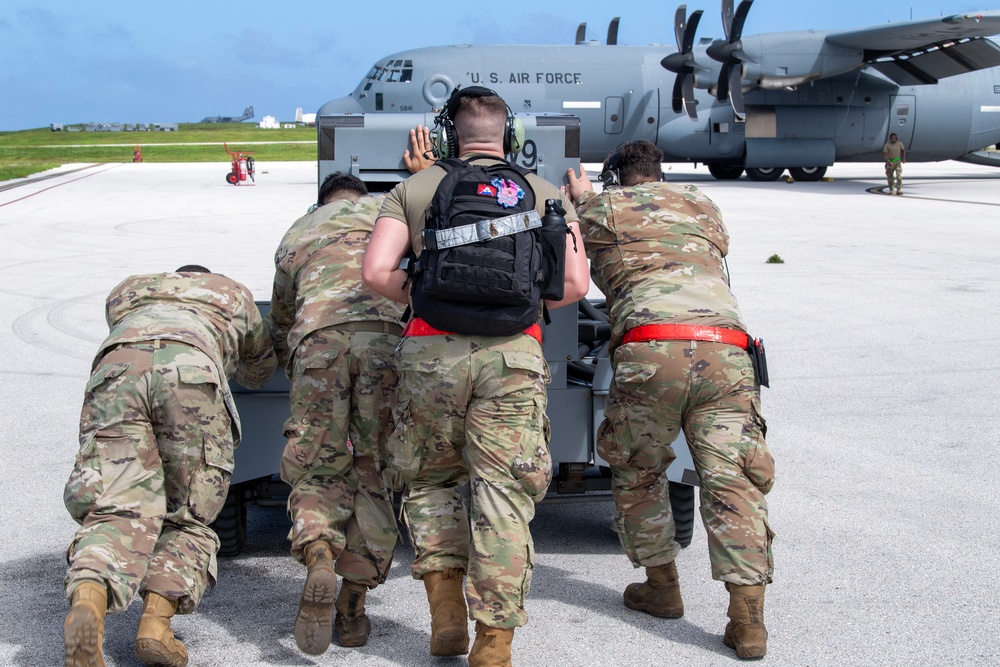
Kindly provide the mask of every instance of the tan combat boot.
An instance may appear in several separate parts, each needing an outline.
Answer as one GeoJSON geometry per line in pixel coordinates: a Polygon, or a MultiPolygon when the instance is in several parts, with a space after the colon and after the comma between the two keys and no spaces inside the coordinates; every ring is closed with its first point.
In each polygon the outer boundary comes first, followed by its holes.
{"type": "Polygon", "coordinates": [[[766,647],[767,631],[763,621],[765,585],[749,586],[726,583],[725,585],[730,594],[730,602],[727,614],[730,620],[725,629],[724,643],[727,647],[735,649],[737,657],[744,659],[760,659],[766,655],[766,647]]]}
{"type": "Polygon", "coordinates": [[[431,629],[430,654],[434,656],[450,656],[463,655],[468,652],[469,637],[468,628],[468,612],[465,598],[463,582],[464,571],[456,568],[447,568],[443,571],[428,573],[423,576],[431,613],[431,629]]]}
{"type": "Polygon", "coordinates": [[[476,626],[476,638],[468,658],[469,667],[512,667],[511,656],[511,646],[514,633],[514,629],[494,628],[477,621],[476,626]]]}
{"type": "Polygon", "coordinates": [[[188,662],[188,655],[185,647],[174,635],[170,626],[170,620],[176,613],[178,602],[164,597],[154,592],[148,591],[144,595],[144,607],[139,623],[134,650],[135,657],[149,665],[164,665],[170,667],[185,667],[188,662]]]}
{"type": "Polygon", "coordinates": [[[104,620],[107,608],[107,590],[105,585],[90,581],[83,581],[73,592],[70,609],[65,620],[64,629],[65,651],[65,667],[105,667],[102,649],[104,633],[104,620]]]}
{"type": "Polygon", "coordinates": [[[684,611],[683,603],[680,592],[678,574],[675,562],[673,561],[668,564],[646,568],[647,581],[643,583],[633,583],[627,586],[624,593],[624,603],[628,608],[646,613],[659,618],[682,618],[684,611]]]}
{"type": "Polygon", "coordinates": [[[343,580],[342,585],[335,604],[336,611],[335,626],[339,644],[344,647],[359,647],[367,644],[370,632],[371,624],[365,613],[365,598],[368,589],[366,585],[343,580]]]}
{"type": "Polygon", "coordinates": [[[299,648],[307,654],[318,655],[326,651],[332,640],[332,618],[336,592],[336,576],[334,570],[332,547],[326,541],[315,541],[307,546],[304,551],[304,558],[308,571],[294,627],[294,637],[299,648]]]}

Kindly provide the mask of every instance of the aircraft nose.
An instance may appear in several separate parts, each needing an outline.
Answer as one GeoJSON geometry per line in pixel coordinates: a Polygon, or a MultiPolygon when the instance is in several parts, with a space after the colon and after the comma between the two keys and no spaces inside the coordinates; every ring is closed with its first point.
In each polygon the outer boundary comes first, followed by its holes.
{"type": "Polygon", "coordinates": [[[358,102],[352,96],[347,96],[332,100],[326,103],[318,110],[318,115],[326,115],[336,113],[361,113],[364,111],[358,102]]]}

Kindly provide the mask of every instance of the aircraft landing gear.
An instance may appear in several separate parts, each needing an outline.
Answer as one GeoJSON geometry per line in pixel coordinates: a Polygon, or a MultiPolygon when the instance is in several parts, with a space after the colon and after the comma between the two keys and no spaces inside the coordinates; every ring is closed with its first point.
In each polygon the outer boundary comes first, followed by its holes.
{"type": "Polygon", "coordinates": [[[743,174],[743,168],[737,165],[730,165],[718,163],[709,163],[708,167],[710,174],[715,178],[719,180],[736,180],[743,174]]]}
{"type": "Polygon", "coordinates": [[[748,177],[751,181],[766,182],[775,181],[780,178],[784,171],[784,168],[747,168],[746,171],[748,177]]]}
{"type": "Polygon", "coordinates": [[[806,182],[816,182],[821,180],[825,175],[827,168],[825,167],[816,167],[812,168],[789,168],[789,174],[795,181],[806,182]]]}

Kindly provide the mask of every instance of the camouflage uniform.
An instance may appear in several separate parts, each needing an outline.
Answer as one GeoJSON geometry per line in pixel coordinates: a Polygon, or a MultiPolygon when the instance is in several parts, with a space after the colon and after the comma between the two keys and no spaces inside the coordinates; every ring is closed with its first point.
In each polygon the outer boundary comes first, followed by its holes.
{"type": "Polygon", "coordinates": [[[248,289],[224,276],[202,272],[131,276],[113,290],[107,301],[107,318],[111,331],[98,351],[86,389],[80,427],[80,451],[64,492],[65,505],[81,527],[68,550],[67,597],[86,579],[107,586],[110,612],[122,612],[137,592],[151,591],[178,602],[181,614],[193,612],[207,585],[215,585],[218,538],[207,525],[215,519],[225,501],[233,465],[233,450],[240,438],[239,421],[226,378],[231,376],[249,388],[263,385],[275,369],[275,358],[266,330],[248,289]]]}
{"type": "Polygon", "coordinates": [[[397,380],[393,356],[401,330],[402,306],[362,287],[361,264],[382,198],[363,197],[356,203],[341,199],[319,208],[296,221],[284,237],[275,255],[276,272],[269,318],[277,356],[291,378],[291,417],[285,425],[286,446],[281,464],[281,478],[293,487],[287,506],[293,525],[289,535],[292,556],[304,563],[303,549],[318,539],[330,543],[336,563],[336,572],[349,581],[374,587],[385,580],[398,537],[390,492],[385,489],[381,477],[397,380]]]}
{"type": "MultiPolygon", "coordinates": [[[[405,338],[399,353],[399,399],[395,430],[389,442],[390,467],[408,484],[402,508],[416,554],[412,570],[415,579],[453,567],[467,572],[466,593],[471,618],[494,628],[516,628],[528,622],[524,602],[528,594],[534,560],[533,545],[528,525],[534,515],[534,506],[545,494],[552,477],[545,386],[550,377],[539,342],[523,333],[507,337],[450,334],[405,338]],[[471,535],[468,509],[458,488],[471,480],[471,535]]],[[[419,173],[397,186],[388,196],[379,215],[408,222],[413,251],[419,255],[425,211],[445,171],[431,168],[419,173]]],[[[569,221],[577,220],[570,205],[552,184],[529,174],[539,213],[544,214],[544,201],[549,198],[563,199],[569,221]]]]}
{"type": "Polygon", "coordinates": [[[902,168],[903,164],[902,159],[905,149],[903,143],[897,139],[896,143],[888,142],[883,146],[883,153],[885,157],[885,171],[888,185],[891,195],[893,190],[900,191],[902,188],[902,168]]]}
{"type": "Polygon", "coordinates": [[[690,324],[746,331],[735,299],[729,289],[723,262],[730,241],[716,206],[695,187],[654,182],[582,195],[577,204],[593,278],[608,300],[612,324],[611,348],[614,377],[605,416],[598,435],[598,451],[612,468],[616,506],[615,528],[634,567],[670,564],[678,553],[664,472],[675,457],[671,445],[683,427],[701,483],[701,512],[708,536],[714,578],[742,586],[770,583],[773,566],[765,494],[773,487],[773,461],[765,443],[766,424],[760,413],[759,391],[746,350],[721,343],[680,340],[622,343],[626,330],[645,324],[690,324]]]}

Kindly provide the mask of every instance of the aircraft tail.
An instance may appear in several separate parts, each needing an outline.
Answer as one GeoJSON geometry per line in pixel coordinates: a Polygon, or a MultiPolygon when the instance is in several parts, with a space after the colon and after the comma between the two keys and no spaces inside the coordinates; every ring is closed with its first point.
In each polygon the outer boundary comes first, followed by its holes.
{"type": "Polygon", "coordinates": [[[240,120],[246,120],[250,119],[254,117],[254,110],[252,105],[244,109],[243,115],[240,120]]]}

